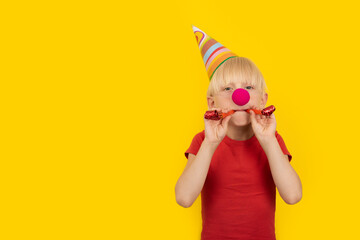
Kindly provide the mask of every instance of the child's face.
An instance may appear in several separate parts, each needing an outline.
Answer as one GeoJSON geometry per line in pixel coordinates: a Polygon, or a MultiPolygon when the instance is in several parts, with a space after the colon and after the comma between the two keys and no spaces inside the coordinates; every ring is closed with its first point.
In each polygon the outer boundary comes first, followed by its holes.
{"type": "MultiPolygon", "coordinates": [[[[259,109],[263,109],[266,104],[268,96],[265,92],[263,95],[261,89],[257,86],[248,83],[242,82],[234,82],[226,85],[223,85],[221,89],[214,97],[208,98],[208,102],[209,110],[213,108],[220,108],[226,112],[229,110],[244,110],[252,108],[259,109]],[[250,99],[248,103],[242,106],[235,104],[232,99],[232,95],[234,91],[239,88],[242,88],[248,91],[250,96],[250,99]]],[[[238,111],[230,116],[232,116],[231,122],[232,120],[235,125],[246,125],[250,123],[250,114],[244,111],[238,111]]]]}

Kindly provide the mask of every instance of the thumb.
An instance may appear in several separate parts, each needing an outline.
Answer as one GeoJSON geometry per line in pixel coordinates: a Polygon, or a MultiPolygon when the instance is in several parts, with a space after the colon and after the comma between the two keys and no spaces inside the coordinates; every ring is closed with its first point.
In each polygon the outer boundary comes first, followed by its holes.
{"type": "Polygon", "coordinates": [[[250,118],[251,122],[254,122],[255,120],[255,115],[254,111],[250,110],[250,118]]]}
{"type": "Polygon", "coordinates": [[[222,122],[223,127],[226,128],[227,128],[228,124],[229,120],[230,122],[231,116],[228,116],[224,118],[222,122]]]}
{"type": "Polygon", "coordinates": [[[273,112],[270,116],[271,119],[275,119],[274,113],[273,112]]]}

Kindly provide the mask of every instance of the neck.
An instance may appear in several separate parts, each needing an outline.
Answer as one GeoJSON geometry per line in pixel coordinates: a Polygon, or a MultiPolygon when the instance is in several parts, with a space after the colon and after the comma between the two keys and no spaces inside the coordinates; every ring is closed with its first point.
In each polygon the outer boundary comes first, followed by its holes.
{"type": "Polygon", "coordinates": [[[232,139],[235,140],[240,141],[244,141],[250,139],[254,134],[251,124],[250,124],[243,126],[236,126],[229,123],[228,127],[227,136],[232,139]]]}

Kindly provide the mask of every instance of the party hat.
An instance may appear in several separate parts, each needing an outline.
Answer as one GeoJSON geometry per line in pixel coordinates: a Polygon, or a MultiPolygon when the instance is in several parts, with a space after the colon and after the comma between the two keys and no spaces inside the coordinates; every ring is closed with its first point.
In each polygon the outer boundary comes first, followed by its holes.
{"type": "Polygon", "coordinates": [[[210,82],[213,76],[213,75],[218,68],[227,60],[234,57],[238,56],[232,52],[224,46],[208,35],[203,31],[193,25],[192,24],[193,31],[195,35],[201,55],[202,55],[203,60],[210,82]]]}

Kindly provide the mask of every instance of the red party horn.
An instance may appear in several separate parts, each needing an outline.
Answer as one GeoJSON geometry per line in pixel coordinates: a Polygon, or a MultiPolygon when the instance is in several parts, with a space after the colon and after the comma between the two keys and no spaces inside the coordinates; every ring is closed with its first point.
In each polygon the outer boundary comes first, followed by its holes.
{"type": "Polygon", "coordinates": [[[205,119],[215,120],[219,120],[236,112],[234,111],[236,110],[231,110],[226,113],[220,112],[222,111],[214,110],[209,110],[211,111],[206,111],[205,115],[204,116],[205,119]]]}
{"type": "Polygon", "coordinates": [[[275,111],[275,107],[272,105],[269,106],[261,110],[254,109],[247,109],[246,112],[250,113],[250,110],[254,111],[256,113],[254,114],[259,114],[267,116],[269,116],[275,111]]]}
{"type": "MultiPolygon", "coordinates": [[[[240,111],[238,110],[231,110],[225,113],[222,112],[217,110],[209,110],[208,112],[207,110],[204,116],[205,119],[215,120],[219,120],[225,118],[225,117],[235,113],[236,111],[240,111]]],[[[275,111],[275,107],[272,105],[267,107],[262,110],[252,109],[246,109],[245,111],[250,114],[250,110],[254,111],[256,115],[257,114],[261,114],[262,115],[269,116],[275,111]]],[[[239,110],[242,111],[244,110],[239,110]]]]}

